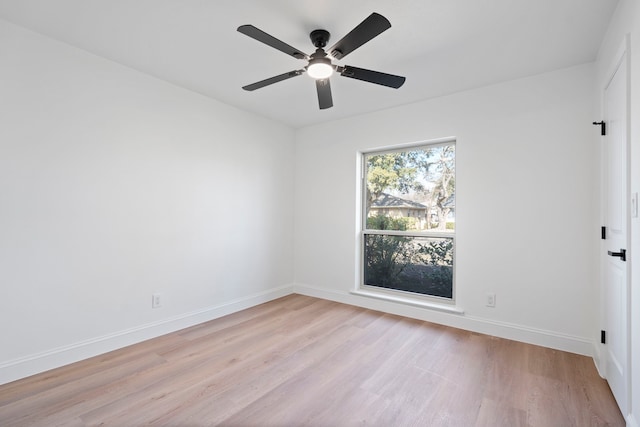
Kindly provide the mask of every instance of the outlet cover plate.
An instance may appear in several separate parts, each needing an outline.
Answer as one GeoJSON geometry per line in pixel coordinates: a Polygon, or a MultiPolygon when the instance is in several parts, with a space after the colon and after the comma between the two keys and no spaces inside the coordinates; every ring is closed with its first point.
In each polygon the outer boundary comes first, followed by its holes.
{"type": "Polygon", "coordinates": [[[152,294],[152,308],[158,308],[162,307],[162,301],[161,294],[157,293],[153,293],[155,294],[152,294]]]}
{"type": "Polygon", "coordinates": [[[486,306],[489,307],[495,307],[496,297],[497,296],[493,293],[487,293],[486,298],[486,306]]]}

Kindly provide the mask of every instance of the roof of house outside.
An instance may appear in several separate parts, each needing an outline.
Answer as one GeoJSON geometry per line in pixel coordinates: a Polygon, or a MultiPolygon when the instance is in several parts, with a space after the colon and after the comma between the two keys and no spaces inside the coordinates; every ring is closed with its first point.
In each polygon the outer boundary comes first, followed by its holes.
{"type": "Polygon", "coordinates": [[[427,209],[427,206],[420,203],[408,200],[403,199],[386,193],[383,193],[375,199],[372,204],[370,208],[400,208],[423,209],[427,209]]]}
{"type": "MultiPolygon", "coordinates": [[[[371,208],[402,208],[423,209],[427,209],[427,206],[420,203],[408,200],[386,193],[382,193],[377,199],[373,201],[371,208]]],[[[453,209],[455,208],[455,194],[451,194],[443,203],[442,207],[453,209]]]]}

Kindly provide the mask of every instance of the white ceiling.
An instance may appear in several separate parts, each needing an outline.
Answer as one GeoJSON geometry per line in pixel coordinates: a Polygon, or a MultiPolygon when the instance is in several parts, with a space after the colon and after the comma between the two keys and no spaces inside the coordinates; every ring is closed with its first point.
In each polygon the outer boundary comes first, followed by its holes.
{"type": "Polygon", "coordinates": [[[593,61],[618,0],[290,0],[0,0],[0,17],[12,22],[140,71],[229,104],[276,120],[296,128],[387,108],[455,92],[593,61]],[[331,79],[334,107],[319,111],[314,82],[304,75],[251,92],[241,90],[242,86],[289,71],[302,68],[306,64],[237,32],[238,25],[251,24],[306,53],[315,51],[307,34],[320,27],[333,34],[329,46],[341,38],[372,12],[377,12],[388,18],[393,27],[337,63],[406,76],[406,84],[397,90],[338,76],[331,79]]]}

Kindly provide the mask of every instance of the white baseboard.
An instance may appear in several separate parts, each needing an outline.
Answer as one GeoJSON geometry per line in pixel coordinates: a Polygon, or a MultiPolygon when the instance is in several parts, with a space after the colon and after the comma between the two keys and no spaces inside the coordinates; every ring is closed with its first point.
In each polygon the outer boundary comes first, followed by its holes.
{"type": "Polygon", "coordinates": [[[332,291],[301,284],[295,284],[293,289],[295,293],[316,297],[394,314],[418,319],[466,330],[555,349],[583,355],[593,357],[595,350],[595,343],[588,339],[535,328],[457,313],[447,312],[420,307],[343,292],[332,291]]]}
{"type": "Polygon", "coordinates": [[[0,363],[0,385],[105,353],[211,320],[291,294],[293,290],[293,285],[287,285],[213,306],[124,330],[36,354],[5,362],[0,363]]]}
{"type": "MultiPolygon", "coordinates": [[[[0,384],[6,383],[102,354],[217,318],[294,293],[311,296],[445,325],[471,331],[594,357],[597,351],[593,342],[586,339],[533,328],[480,318],[457,313],[452,313],[346,293],[327,290],[306,285],[288,285],[202,309],[99,337],[2,363],[0,363],[0,384]]],[[[640,427],[634,422],[634,427],[640,427]]]]}

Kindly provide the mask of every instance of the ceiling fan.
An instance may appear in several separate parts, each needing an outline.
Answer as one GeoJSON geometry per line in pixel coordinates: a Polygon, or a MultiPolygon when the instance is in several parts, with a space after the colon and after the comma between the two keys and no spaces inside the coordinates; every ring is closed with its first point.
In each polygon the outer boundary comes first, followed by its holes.
{"type": "Polygon", "coordinates": [[[335,71],[342,76],[377,84],[397,89],[405,83],[405,77],[349,66],[340,66],[332,63],[332,59],[339,60],[391,27],[390,22],[380,14],[373,13],[350,32],[326,51],[324,49],[330,39],[330,33],[322,29],[313,30],[310,34],[311,41],[316,48],[314,53],[309,55],[291,46],[251,25],[241,25],[237,30],[241,33],[289,55],[295,58],[308,61],[307,66],[254,83],[243,87],[244,90],[251,91],[306,73],[311,77],[315,79],[320,109],[331,108],[333,104],[329,78],[335,71]]]}

